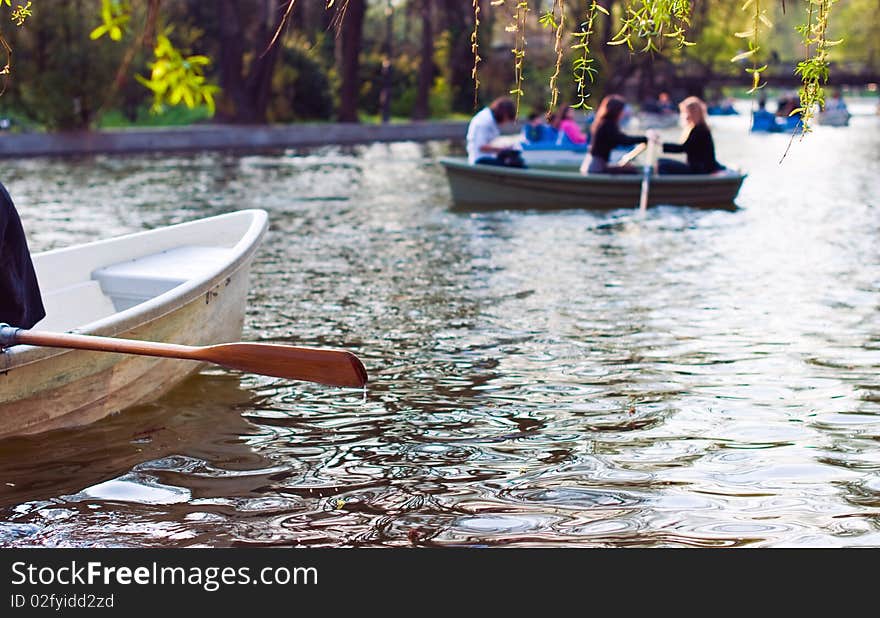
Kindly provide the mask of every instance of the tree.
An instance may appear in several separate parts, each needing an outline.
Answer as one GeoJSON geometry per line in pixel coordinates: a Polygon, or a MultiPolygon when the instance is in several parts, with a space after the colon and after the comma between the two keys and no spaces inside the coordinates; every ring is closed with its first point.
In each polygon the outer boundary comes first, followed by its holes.
{"type": "Polygon", "coordinates": [[[363,33],[363,27],[366,8],[366,0],[348,0],[346,4],[338,6],[336,15],[341,22],[338,40],[338,54],[341,79],[339,90],[339,97],[340,101],[337,117],[341,122],[358,122],[358,95],[360,84],[359,74],[360,66],[360,56],[363,33]]]}
{"type": "Polygon", "coordinates": [[[106,96],[113,86],[115,70],[122,60],[123,50],[106,40],[93,42],[88,39],[98,17],[97,7],[93,3],[82,0],[67,0],[55,4],[52,10],[29,22],[25,28],[10,32],[10,44],[15,50],[15,71],[10,81],[9,102],[28,118],[51,129],[68,130],[88,128],[106,101],[106,96]]]}
{"type": "Polygon", "coordinates": [[[421,0],[419,4],[421,20],[421,48],[418,79],[416,98],[411,117],[415,120],[423,120],[429,117],[430,111],[430,91],[433,84],[435,71],[433,55],[434,51],[434,43],[432,23],[432,0],[421,0]]]}
{"type": "MultiPolygon", "coordinates": [[[[395,0],[395,6],[420,9],[423,35],[420,42],[419,85],[414,95],[414,115],[423,117],[433,67],[428,59],[430,44],[435,42],[449,60],[438,82],[448,88],[455,111],[471,112],[479,96],[471,73],[478,68],[508,74],[492,91],[500,95],[501,83],[514,84],[509,90],[519,98],[524,75],[541,73],[530,68],[531,53],[525,40],[537,19],[566,12],[568,18],[556,28],[556,48],[571,58],[570,80],[562,80],[556,71],[550,89],[555,101],[557,88],[566,81],[575,84],[576,105],[583,105],[598,73],[611,90],[638,78],[643,91],[651,88],[655,79],[664,79],[684,61],[706,62],[728,52],[731,39],[740,45],[733,64],[751,75],[754,91],[764,84],[765,59],[780,47],[768,48],[765,37],[784,38],[783,28],[772,25],[773,13],[785,8],[784,0],[713,0],[711,11],[708,0],[409,0],[395,0]],[[514,39],[514,69],[500,72],[479,62],[477,55],[491,55],[496,20],[514,39]],[[687,51],[692,42],[705,46],[706,53],[699,57],[687,51]],[[736,12],[734,19],[718,17],[736,12]]],[[[204,71],[209,61],[206,56],[178,52],[175,45],[195,42],[157,26],[160,2],[168,23],[178,25],[182,5],[206,32],[200,39],[213,45],[212,57],[219,58],[219,77],[226,92],[220,109],[223,116],[238,122],[260,122],[265,119],[283,32],[294,14],[313,25],[331,15],[338,34],[334,56],[338,70],[338,118],[348,121],[357,121],[366,0],[327,0],[295,10],[297,0],[218,0],[217,4],[183,0],[136,0],[132,5],[147,15],[138,40],[154,39],[156,54],[150,77],[139,80],[153,91],[156,106],[179,103],[212,105],[215,88],[204,71]]],[[[807,17],[807,23],[798,26],[804,56],[795,69],[802,82],[801,105],[805,121],[814,105],[822,103],[836,42],[830,38],[830,16],[837,0],[789,0],[787,13],[807,17]]],[[[859,44],[868,49],[867,63],[876,63],[876,0],[849,0],[844,16],[857,33],[859,44]]],[[[135,21],[129,3],[122,0],[101,0],[100,21],[91,36],[121,39],[135,21]]],[[[0,9],[22,17],[27,8],[12,9],[10,0],[1,0],[0,9]]],[[[853,57],[854,47],[841,47],[847,57],[853,57]]],[[[555,54],[558,68],[562,54],[555,54]]]]}

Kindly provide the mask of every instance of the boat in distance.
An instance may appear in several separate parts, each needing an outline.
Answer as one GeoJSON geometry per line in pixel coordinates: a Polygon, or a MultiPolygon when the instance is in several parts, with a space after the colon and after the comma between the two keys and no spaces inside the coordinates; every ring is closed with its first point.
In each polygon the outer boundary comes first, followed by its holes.
{"type": "MultiPolygon", "coordinates": [[[[641,193],[642,175],[582,174],[576,169],[557,170],[471,165],[461,158],[440,158],[448,179],[454,207],[464,209],[532,209],[553,210],[571,208],[606,210],[638,207],[641,193]]],[[[651,175],[648,197],[648,205],[675,205],[704,208],[736,209],[735,200],[746,174],[738,171],[727,170],[707,175],[651,175]]]]}
{"type": "MultiPolygon", "coordinates": [[[[267,213],[255,208],[32,255],[47,315],[34,329],[192,345],[234,342],[241,338],[251,265],[267,228],[267,213]]],[[[202,366],[194,361],[77,350],[15,345],[0,353],[0,437],[28,434],[90,423],[125,408],[154,400],[202,366]]]]}

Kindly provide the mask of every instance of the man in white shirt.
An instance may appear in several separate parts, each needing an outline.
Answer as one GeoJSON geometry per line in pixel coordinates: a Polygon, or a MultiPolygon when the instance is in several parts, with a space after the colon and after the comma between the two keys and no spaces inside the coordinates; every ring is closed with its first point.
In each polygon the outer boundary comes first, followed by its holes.
{"type": "Polygon", "coordinates": [[[488,106],[476,114],[469,123],[467,133],[467,143],[468,163],[473,164],[484,164],[503,165],[495,155],[509,149],[490,145],[490,143],[500,135],[500,125],[515,121],[516,107],[512,99],[505,97],[499,97],[488,106]]]}

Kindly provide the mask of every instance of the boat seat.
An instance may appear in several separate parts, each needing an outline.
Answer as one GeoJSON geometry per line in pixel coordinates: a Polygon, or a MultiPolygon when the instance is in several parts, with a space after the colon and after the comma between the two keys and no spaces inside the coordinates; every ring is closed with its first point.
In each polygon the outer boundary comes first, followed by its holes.
{"type": "Polygon", "coordinates": [[[92,279],[99,283],[104,293],[112,299],[117,311],[121,311],[162,294],[190,280],[206,277],[218,270],[219,266],[228,262],[234,250],[228,248],[199,246],[184,246],[107,266],[96,270],[92,273],[92,279]]]}
{"type": "Polygon", "coordinates": [[[85,281],[54,290],[43,290],[42,297],[47,316],[34,327],[38,329],[63,332],[114,314],[117,310],[110,298],[104,294],[99,283],[95,281],[85,281]]]}

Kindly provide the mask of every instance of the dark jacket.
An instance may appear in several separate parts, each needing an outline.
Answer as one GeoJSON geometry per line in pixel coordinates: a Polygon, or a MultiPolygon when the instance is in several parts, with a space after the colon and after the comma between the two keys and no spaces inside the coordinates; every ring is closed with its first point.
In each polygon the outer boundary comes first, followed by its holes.
{"type": "Polygon", "coordinates": [[[0,323],[7,323],[13,326],[29,329],[44,317],[45,313],[37,281],[20,218],[6,189],[0,183],[0,323]]]}
{"type": "Polygon", "coordinates": [[[622,133],[616,123],[606,121],[599,125],[593,134],[592,142],[590,148],[590,153],[592,156],[608,160],[613,149],[619,146],[632,145],[639,143],[645,143],[648,139],[644,136],[630,136],[622,133]]]}
{"type": "Polygon", "coordinates": [[[663,152],[676,153],[686,152],[688,164],[694,173],[711,173],[724,168],[716,160],[713,140],[707,124],[700,124],[693,127],[684,143],[680,144],[674,143],[663,143],[663,152]]]}

